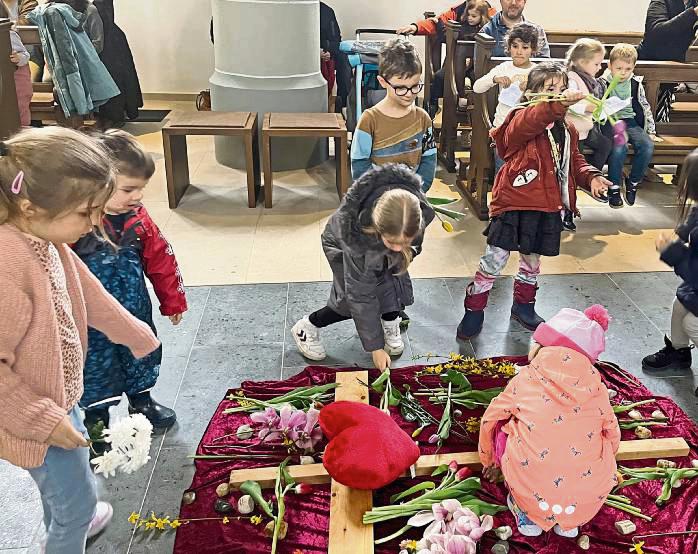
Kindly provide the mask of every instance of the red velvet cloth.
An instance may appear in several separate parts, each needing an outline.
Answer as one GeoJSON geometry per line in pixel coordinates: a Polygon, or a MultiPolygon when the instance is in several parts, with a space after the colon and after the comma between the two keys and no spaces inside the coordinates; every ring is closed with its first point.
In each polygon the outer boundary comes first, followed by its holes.
{"type": "MultiPolygon", "coordinates": [[[[674,492],[668,505],[661,510],[653,503],[662,488],[656,481],[626,487],[622,492],[654,519],[651,524],[606,507],[581,531],[591,537],[591,553],[602,554],[628,552],[631,538],[618,535],[613,524],[619,519],[631,519],[637,524],[638,534],[698,529],[698,482],[690,482],[674,492]]],[[[263,535],[263,525],[255,527],[248,521],[231,520],[225,527],[218,521],[194,523],[180,527],[177,531],[174,553],[179,554],[255,554],[270,552],[271,541],[263,535]]],[[[278,550],[279,554],[293,554],[297,550],[305,554],[326,554],[329,523],[329,485],[315,488],[315,492],[306,496],[287,495],[288,534],[278,550]]],[[[197,498],[193,505],[181,505],[180,518],[219,517],[213,509],[216,486],[227,479],[231,469],[236,469],[275,465],[275,460],[243,460],[223,461],[197,460],[195,476],[189,490],[195,490],[197,498]]],[[[300,386],[333,382],[336,369],[321,367],[309,367],[297,375],[283,382],[244,382],[241,389],[249,396],[267,399],[300,386]]],[[[690,457],[676,460],[682,468],[698,457],[698,427],[670,398],[658,398],[658,407],[669,417],[670,427],[652,429],[655,437],[683,436],[691,447],[690,457]]],[[[221,411],[236,404],[224,399],[216,411],[197,450],[198,454],[231,453],[229,449],[205,447],[220,437],[232,433],[233,437],[219,441],[215,444],[240,444],[233,434],[238,426],[250,421],[246,414],[223,415],[221,411]]],[[[574,554],[583,552],[574,541],[550,533],[538,538],[523,537],[516,531],[510,541],[511,553],[574,554]]],[[[650,391],[629,374],[608,364],[599,364],[605,384],[619,392],[617,400],[640,400],[653,397],[650,391]]],[[[645,553],[686,554],[698,552],[698,536],[646,539],[645,553]]],[[[415,389],[414,375],[422,366],[391,370],[393,385],[402,389],[407,382],[415,389]]],[[[373,494],[375,506],[387,504],[391,495],[410,486],[401,480],[373,494]]],[[[506,492],[504,486],[484,483],[482,498],[505,505],[506,492]]],[[[405,524],[404,518],[375,526],[375,538],[386,536],[405,524]]],[[[504,379],[473,376],[469,378],[476,389],[505,385],[504,379]]],[[[464,444],[462,440],[451,438],[441,451],[475,451],[475,444],[464,444]]],[[[435,425],[422,431],[420,446],[423,454],[435,453],[435,446],[426,444],[428,437],[435,432],[435,425]]],[[[495,516],[495,525],[509,525],[515,529],[513,516],[506,510],[495,516]]],[[[378,554],[397,554],[399,539],[375,549],[378,554]]],[[[278,454],[278,463],[286,457],[278,448],[260,446],[254,448],[254,452],[278,454]]],[[[482,552],[488,552],[496,540],[492,533],[486,533],[481,542],[482,552]]],[[[392,418],[410,434],[415,428],[415,424],[406,423],[395,410],[392,418]]],[[[401,538],[420,538],[423,530],[413,529],[401,538]]],[[[462,422],[472,416],[480,416],[483,412],[463,410],[462,422]]],[[[420,380],[433,387],[439,378],[430,376],[420,380]]],[[[629,466],[642,467],[652,462],[624,462],[629,466]]],[[[623,431],[623,440],[631,440],[634,436],[631,431],[623,431]]],[[[371,393],[371,405],[379,405],[379,396],[371,393]]],[[[438,418],[440,409],[434,409],[425,403],[425,407],[438,418]]],[[[378,377],[378,370],[370,370],[370,379],[378,377]]],[[[145,506],[146,513],[157,506],[145,506]]],[[[512,361],[525,363],[520,357],[512,361]]],[[[243,444],[256,444],[252,439],[243,444]]]]}

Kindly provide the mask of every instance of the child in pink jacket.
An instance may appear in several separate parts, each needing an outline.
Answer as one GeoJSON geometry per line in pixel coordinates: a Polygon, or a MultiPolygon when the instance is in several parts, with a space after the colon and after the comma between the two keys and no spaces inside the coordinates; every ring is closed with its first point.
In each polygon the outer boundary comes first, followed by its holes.
{"type": "Polygon", "coordinates": [[[565,308],[546,323],[541,324],[534,334],[534,347],[529,355],[530,364],[522,369],[487,409],[482,419],[479,444],[480,456],[484,469],[483,476],[493,481],[498,479],[500,468],[509,491],[508,504],[517,519],[518,530],[525,536],[536,536],[552,528],[558,536],[577,537],[579,526],[591,520],[601,508],[607,496],[617,483],[615,455],[620,443],[620,428],[609,401],[608,391],[593,365],[605,348],[605,335],[610,317],[603,307],[596,305],[583,312],[565,308]]]}

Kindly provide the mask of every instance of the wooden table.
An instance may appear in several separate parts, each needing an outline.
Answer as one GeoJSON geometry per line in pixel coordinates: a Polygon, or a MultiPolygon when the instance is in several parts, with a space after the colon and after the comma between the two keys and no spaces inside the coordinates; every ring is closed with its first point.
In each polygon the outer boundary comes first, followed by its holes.
{"type": "Polygon", "coordinates": [[[346,125],[341,114],[331,113],[265,113],[263,122],[262,136],[265,207],[272,208],[273,175],[272,171],[271,142],[271,137],[326,137],[335,139],[335,158],[337,163],[336,178],[336,183],[338,194],[341,199],[347,191],[349,184],[348,139],[346,125]]]}
{"type": "Polygon", "coordinates": [[[176,112],[170,116],[166,124],[162,129],[169,207],[175,210],[190,184],[186,136],[191,135],[239,136],[244,139],[248,193],[248,206],[254,209],[260,188],[259,155],[257,137],[257,114],[253,112],[176,112]]]}

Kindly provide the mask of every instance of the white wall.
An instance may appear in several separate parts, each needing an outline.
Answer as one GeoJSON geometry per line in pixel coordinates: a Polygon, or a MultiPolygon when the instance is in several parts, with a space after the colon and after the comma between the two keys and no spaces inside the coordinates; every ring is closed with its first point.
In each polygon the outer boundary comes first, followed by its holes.
{"type": "Polygon", "coordinates": [[[115,0],[116,22],[127,35],[139,75],[141,86],[144,92],[193,93],[208,87],[208,80],[213,71],[213,49],[209,37],[209,25],[211,14],[210,0],[115,0]]]}
{"type": "MultiPolygon", "coordinates": [[[[117,22],[128,35],[144,92],[196,92],[208,86],[208,79],[213,70],[213,52],[208,33],[211,8],[209,0],[115,0],[117,22]]],[[[551,30],[643,31],[645,14],[649,0],[529,0],[525,12],[527,18],[551,30]]],[[[441,12],[459,0],[326,0],[335,10],[344,38],[351,38],[356,27],[394,27],[414,21],[426,10],[441,12]]],[[[499,8],[499,1],[493,0],[492,4],[499,8]]],[[[422,38],[417,41],[421,49],[422,38]]]]}

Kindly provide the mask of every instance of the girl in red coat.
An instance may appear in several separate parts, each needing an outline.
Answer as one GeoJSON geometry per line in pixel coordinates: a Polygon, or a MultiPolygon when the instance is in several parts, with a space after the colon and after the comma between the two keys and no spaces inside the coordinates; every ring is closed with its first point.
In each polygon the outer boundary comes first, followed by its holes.
{"type": "Polygon", "coordinates": [[[520,253],[519,271],[514,282],[514,300],[510,315],[529,330],[535,330],[543,320],[534,310],[541,256],[558,256],[565,209],[579,215],[576,206],[576,187],[584,187],[597,197],[605,192],[610,184],[597,169],[587,163],[578,149],[578,132],[564,121],[568,107],[584,98],[584,94],[567,89],[567,74],[564,66],[556,62],[544,62],[536,66],[528,76],[527,93],[564,94],[564,101],[543,102],[513,110],[493,134],[499,156],[506,162],[496,177],[490,209],[490,222],[484,233],[487,237],[487,246],[474,279],[466,289],[465,314],[458,328],[457,337],[466,340],[480,334],[484,321],[484,311],[493,282],[502,272],[513,250],[520,253]]]}
{"type": "MultiPolygon", "coordinates": [[[[103,225],[111,244],[98,233],[91,233],[80,239],[74,246],[74,250],[106,288],[129,312],[155,330],[152,317],[152,306],[145,279],[149,279],[160,302],[160,312],[176,325],[180,322],[187,306],[181,275],[172,249],[141,203],[144,188],[156,169],[152,159],[130,134],[117,130],[112,130],[98,137],[98,141],[111,155],[115,162],[116,176],[115,192],[106,204],[103,225]]],[[[91,435],[99,436],[101,424],[108,427],[109,417],[108,408],[120,401],[124,393],[128,399],[130,412],[143,413],[156,428],[166,428],[175,423],[176,415],[174,411],[156,402],[150,392],[158,378],[162,355],[161,347],[145,358],[135,359],[124,347],[112,343],[106,336],[94,329],[89,329],[89,346],[84,371],[84,392],[79,404],[85,409],[85,422],[91,435]]]]}

